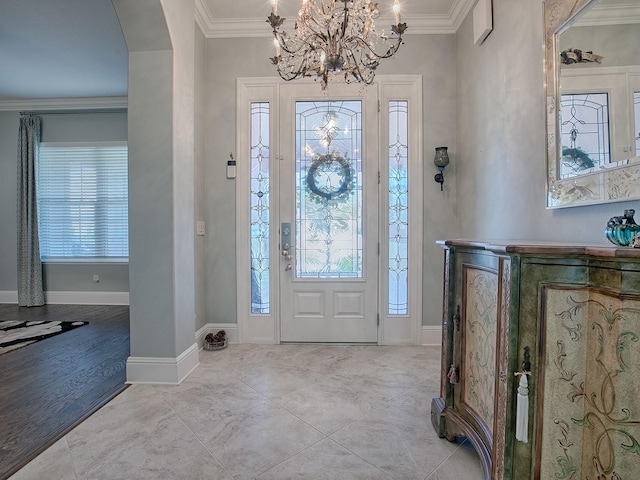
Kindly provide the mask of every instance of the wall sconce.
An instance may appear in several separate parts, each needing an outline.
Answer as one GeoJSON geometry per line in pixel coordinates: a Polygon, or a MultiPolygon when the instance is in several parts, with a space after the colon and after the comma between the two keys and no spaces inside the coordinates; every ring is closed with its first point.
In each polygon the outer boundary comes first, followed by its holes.
{"type": "Polygon", "coordinates": [[[449,164],[449,157],[447,151],[448,147],[436,147],[435,149],[436,153],[434,159],[434,165],[438,168],[439,172],[434,177],[435,181],[440,184],[441,190],[443,190],[444,176],[444,171],[445,167],[449,164]]]}

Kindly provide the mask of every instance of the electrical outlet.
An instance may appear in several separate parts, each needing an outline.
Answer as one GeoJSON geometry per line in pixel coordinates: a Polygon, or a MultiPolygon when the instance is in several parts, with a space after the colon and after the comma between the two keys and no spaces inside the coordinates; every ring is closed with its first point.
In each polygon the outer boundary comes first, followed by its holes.
{"type": "Polygon", "coordinates": [[[206,229],[205,222],[201,220],[198,220],[196,223],[196,235],[203,236],[206,234],[206,229]]]}
{"type": "Polygon", "coordinates": [[[95,283],[99,283],[100,280],[99,275],[93,275],[93,282],[95,283]]]}

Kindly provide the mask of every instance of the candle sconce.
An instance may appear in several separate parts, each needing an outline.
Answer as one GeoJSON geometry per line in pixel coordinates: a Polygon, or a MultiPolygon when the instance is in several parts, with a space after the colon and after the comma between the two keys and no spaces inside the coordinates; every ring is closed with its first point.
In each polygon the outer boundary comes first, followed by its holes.
{"type": "Polygon", "coordinates": [[[438,168],[439,172],[433,177],[435,181],[440,184],[441,190],[443,190],[444,176],[444,171],[445,167],[449,164],[449,157],[447,151],[448,147],[436,147],[435,149],[436,153],[434,159],[434,165],[438,168]]]}

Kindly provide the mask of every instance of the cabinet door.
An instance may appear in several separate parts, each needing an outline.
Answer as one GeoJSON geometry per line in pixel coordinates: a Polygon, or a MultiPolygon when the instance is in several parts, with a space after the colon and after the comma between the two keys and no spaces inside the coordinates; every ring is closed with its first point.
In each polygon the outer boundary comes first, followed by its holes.
{"type": "Polygon", "coordinates": [[[498,256],[490,252],[480,251],[447,252],[445,259],[445,304],[444,316],[442,397],[432,402],[432,420],[439,435],[452,440],[457,436],[465,436],[471,441],[480,457],[487,480],[501,480],[505,478],[505,464],[511,462],[507,457],[509,446],[507,432],[508,427],[509,377],[511,352],[510,335],[512,308],[512,292],[517,293],[513,288],[516,279],[512,278],[512,259],[507,256],[498,256]]]}
{"type": "Polygon", "coordinates": [[[478,433],[482,432],[486,444],[490,447],[493,441],[494,410],[496,389],[496,353],[497,349],[498,275],[497,271],[473,265],[463,265],[463,283],[461,333],[459,408],[470,423],[475,426],[478,433]]]}
{"type": "Polygon", "coordinates": [[[536,478],[625,479],[637,478],[640,461],[640,330],[640,296],[623,296],[603,290],[555,285],[548,285],[542,289],[542,327],[543,363],[539,380],[537,430],[539,449],[536,478]]]}

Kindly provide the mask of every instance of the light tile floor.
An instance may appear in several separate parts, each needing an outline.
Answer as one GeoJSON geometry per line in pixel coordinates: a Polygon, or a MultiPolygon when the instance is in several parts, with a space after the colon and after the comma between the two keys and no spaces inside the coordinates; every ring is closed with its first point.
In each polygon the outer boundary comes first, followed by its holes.
{"type": "Polygon", "coordinates": [[[10,480],[145,479],[254,479],[373,480],[380,479],[479,480],[483,478],[479,458],[467,442],[453,444],[436,436],[430,420],[430,402],[439,390],[439,347],[330,346],[316,345],[255,345],[241,344],[219,351],[201,351],[199,367],[179,386],[135,385],[130,387],[13,476],[10,480]]]}

